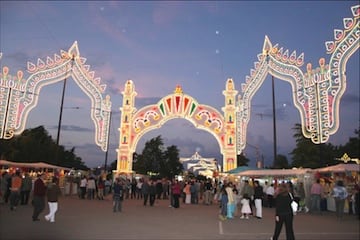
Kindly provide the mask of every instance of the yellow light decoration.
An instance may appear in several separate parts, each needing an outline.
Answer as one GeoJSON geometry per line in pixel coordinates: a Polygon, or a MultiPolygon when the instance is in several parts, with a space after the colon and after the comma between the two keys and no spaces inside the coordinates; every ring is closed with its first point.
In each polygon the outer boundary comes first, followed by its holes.
{"type": "MultiPolygon", "coordinates": [[[[236,159],[236,145],[230,146],[225,144],[224,139],[230,137],[235,140],[235,134],[231,133],[229,137],[225,137],[229,134],[225,132],[226,127],[230,124],[235,126],[235,122],[231,123],[226,123],[223,116],[215,109],[209,106],[199,104],[195,99],[190,96],[185,94],[179,85],[176,86],[174,93],[163,97],[157,104],[145,106],[137,111],[134,106],[136,93],[134,83],[129,79],[125,85],[125,91],[122,92],[123,98],[122,116],[128,116],[128,124],[131,127],[125,130],[127,135],[130,136],[128,143],[124,145],[120,140],[119,144],[117,172],[128,172],[132,170],[132,156],[136,149],[136,146],[141,137],[147,132],[160,127],[167,121],[172,119],[181,117],[191,122],[196,128],[204,130],[212,134],[220,145],[221,152],[224,156],[223,167],[224,171],[227,171],[229,167],[235,167],[234,163],[228,166],[225,160],[229,158],[236,159]],[[125,165],[121,163],[124,155],[128,162],[125,169],[125,165]]],[[[226,86],[229,91],[224,91],[225,99],[233,99],[229,102],[235,102],[235,96],[237,92],[234,88],[232,79],[228,79],[226,86]]],[[[226,106],[223,109],[226,115],[235,115],[235,106],[230,107],[226,106]]],[[[119,129],[122,129],[123,121],[121,121],[119,129]]]]}

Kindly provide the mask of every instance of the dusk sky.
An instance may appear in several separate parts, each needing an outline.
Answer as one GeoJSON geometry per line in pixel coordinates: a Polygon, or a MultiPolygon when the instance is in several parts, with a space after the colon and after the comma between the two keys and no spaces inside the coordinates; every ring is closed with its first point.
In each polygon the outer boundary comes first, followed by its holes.
{"type": "MultiPolygon", "coordinates": [[[[223,92],[227,78],[233,78],[238,92],[257,60],[257,55],[262,52],[265,36],[268,36],[273,45],[277,44],[290,52],[305,53],[305,64],[300,68],[305,71],[307,63],[312,63],[314,69],[318,66],[319,58],[324,57],[328,64],[330,55],[326,54],[325,41],[334,41],[334,29],[344,29],[343,18],[353,18],[351,7],[357,5],[357,1],[168,1],[0,1],[0,52],[2,52],[1,67],[9,66],[11,76],[21,69],[27,79],[27,62],[37,63],[38,58],[45,60],[47,56],[51,57],[63,50],[67,51],[77,40],[81,56],[87,58],[86,62],[107,87],[105,93],[111,96],[113,110],[109,141],[108,164],[116,160],[116,150],[119,144],[120,108],[122,104],[122,91],[127,80],[133,80],[137,92],[136,109],[155,103],[168,94],[172,94],[177,84],[181,85],[185,94],[192,96],[201,104],[213,106],[220,112],[225,102],[223,92]]],[[[60,143],[68,149],[75,147],[75,152],[90,167],[104,165],[105,153],[94,143],[94,125],[90,117],[91,101],[70,77],[66,86],[60,143]]],[[[180,151],[180,157],[189,157],[197,151],[204,157],[222,159],[219,145],[210,133],[197,129],[186,119],[169,120],[162,128],[145,133],[137,146],[137,152],[141,153],[145,142],[161,134],[165,146],[176,145],[180,151]]],[[[273,133],[271,83],[269,74],[263,85],[253,98],[251,117],[247,132],[248,144],[244,151],[250,161],[249,165],[255,168],[256,156],[254,146],[258,146],[260,154],[264,155],[265,165],[270,165],[273,160],[273,133]]],[[[347,62],[347,88],[340,103],[340,126],[336,134],[330,136],[330,143],[343,146],[359,127],[359,50],[347,62]]],[[[288,157],[291,164],[290,153],[296,145],[292,129],[296,123],[300,123],[300,115],[292,101],[291,84],[275,78],[277,141],[277,152],[288,157]]],[[[43,125],[56,141],[63,82],[59,82],[42,88],[37,106],[30,112],[25,128],[32,128],[43,125]]]]}

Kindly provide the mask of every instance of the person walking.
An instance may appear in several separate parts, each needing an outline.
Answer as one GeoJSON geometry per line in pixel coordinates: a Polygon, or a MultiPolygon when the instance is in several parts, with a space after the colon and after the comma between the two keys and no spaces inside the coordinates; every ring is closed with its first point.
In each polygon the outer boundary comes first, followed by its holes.
{"type": "Polygon", "coordinates": [[[191,192],[190,188],[191,188],[190,182],[186,182],[184,187],[183,190],[183,191],[185,195],[185,204],[190,204],[191,202],[191,192]]]}
{"type": "Polygon", "coordinates": [[[212,180],[208,179],[204,186],[204,204],[206,205],[210,205],[211,201],[211,195],[213,194],[211,194],[213,190],[213,186],[211,181],[212,180]]]}
{"type": "Polygon", "coordinates": [[[29,173],[25,173],[24,178],[22,180],[21,191],[20,195],[21,201],[21,205],[27,205],[29,200],[31,189],[32,191],[32,180],[30,176],[29,177],[29,173]]]}
{"type": "Polygon", "coordinates": [[[291,197],[287,186],[286,183],[283,183],[278,186],[277,192],[275,196],[276,204],[276,208],[275,213],[276,211],[275,222],[275,228],[273,236],[269,239],[274,240],[278,240],[282,227],[282,226],[285,222],[286,236],[286,240],[295,240],[294,232],[293,227],[293,211],[291,207],[292,198],[291,197]]]}
{"type": "Polygon", "coordinates": [[[52,181],[47,187],[47,191],[46,192],[49,209],[49,213],[46,215],[44,217],[46,221],[50,221],[51,223],[55,222],[55,215],[58,209],[58,199],[61,194],[61,191],[59,185],[58,186],[59,182],[58,180],[55,176],[54,178],[53,176],[52,181]]]}
{"type": "Polygon", "coordinates": [[[41,173],[35,182],[34,183],[33,202],[33,213],[32,217],[33,221],[40,221],[40,219],[38,217],[40,213],[44,210],[45,206],[45,201],[46,189],[45,180],[46,176],[43,172],[42,175],[41,173]]]}
{"type": "Polygon", "coordinates": [[[16,208],[18,205],[20,198],[20,193],[22,185],[22,180],[20,176],[20,172],[19,171],[15,171],[17,172],[12,176],[11,180],[10,197],[10,210],[16,210],[16,208]]]}
{"type": "Polygon", "coordinates": [[[249,197],[250,201],[250,207],[253,212],[253,208],[252,206],[254,198],[254,189],[250,184],[249,180],[245,180],[244,184],[241,191],[241,196],[244,196],[245,194],[249,197]]]}
{"type": "Polygon", "coordinates": [[[254,195],[255,213],[256,218],[261,219],[262,217],[262,201],[264,193],[263,192],[263,188],[259,183],[259,181],[255,181],[254,184],[254,195]]]}
{"type": "Polygon", "coordinates": [[[154,181],[155,180],[150,180],[149,189],[149,202],[150,206],[154,206],[155,201],[156,197],[156,185],[154,181]]]}
{"type": "Polygon", "coordinates": [[[269,188],[268,186],[266,190],[267,201],[268,207],[271,208],[274,206],[274,195],[275,193],[274,184],[270,184],[269,188]]]}
{"type": "Polygon", "coordinates": [[[227,193],[225,189],[225,187],[227,186],[223,185],[220,190],[220,199],[221,199],[220,203],[220,207],[221,209],[219,217],[222,221],[226,220],[227,212],[227,206],[228,200],[227,193]]]}
{"type": "Polygon", "coordinates": [[[0,189],[2,196],[2,200],[4,203],[8,203],[8,201],[10,194],[11,182],[11,178],[10,174],[6,171],[2,173],[1,184],[1,191],[0,189]]]}
{"type": "Polygon", "coordinates": [[[142,185],[142,189],[141,189],[143,197],[144,197],[143,205],[146,206],[147,204],[147,203],[149,196],[149,192],[150,188],[149,190],[150,187],[147,179],[144,179],[144,181],[142,185]]]}
{"type": "Polygon", "coordinates": [[[321,184],[320,183],[320,179],[317,179],[316,182],[313,183],[311,187],[310,194],[311,192],[311,200],[310,213],[319,213],[321,214],[320,204],[321,198],[323,192],[323,188],[321,184]]]}
{"type": "Polygon", "coordinates": [[[232,219],[234,218],[235,204],[235,195],[234,195],[232,182],[229,182],[225,188],[225,192],[226,190],[228,200],[227,205],[227,217],[228,219],[232,219]]]}
{"type": "Polygon", "coordinates": [[[80,182],[80,197],[81,199],[85,199],[86,190],[87,186],[87,180],[86,176],[83,176],[80,182]]]}
{"type": "Polygon", "coordinates": [[[100,175],[97,181],[97,187],[98,191],[97,198],[99,200],[104,200],[104,195],[105,183],[102,177],[100,175]]]}
{"type": "Polygon", "coordinates": [[[309,210],[307,206],[306,205],[306,197],[305,190],[303,182],[300,182],[297,188],[297,191],[296,191],[299,198],[299,212],[304,211],[307,213],[309,210]]]}
{"type": "Polygon", "coordinates": [[[86,188],[87,195],[87,199],[93,199],[95,198],[96,188],[96,184],[95,180],[93,176],[90,176],[90,177],[87,182],[87,190],[86,188]]]}
{"type": "Polygon", "coordinates": [[[333,197],[335,201],[336,215],[338,219],[339,219],[343,218],[345,201],[348,196],[348,193],[345,187],[344,186],[343,181],[339,180],[334,187],[331,194],[333,197]]]}
{"type": "Polygon", "coordinates": [[[117,178],[116,179],[113,186],[113,212],[121,212],[122,210],[123,193],[124,189],[123,190],[123,185],[120,180],[121,179],[117,178]]]}
{"type": "Polygon", "coordinates": [[[143,197],[142,191],[143,179],[139,179],[139,182],[138,180],[136,188],[137,194],[137,199],[142,199],[143,197]]]}
{"type": "Polygon", "coordinates": [[[174,203],[173,207],[175,208],[179,208],[180,207],[179,200],[181,192],[181,188],[180,184],[178,180],[177,181],[176,179],[174,184],[172,184],[171,188],[173,199],[173,203],[174,203]]]}

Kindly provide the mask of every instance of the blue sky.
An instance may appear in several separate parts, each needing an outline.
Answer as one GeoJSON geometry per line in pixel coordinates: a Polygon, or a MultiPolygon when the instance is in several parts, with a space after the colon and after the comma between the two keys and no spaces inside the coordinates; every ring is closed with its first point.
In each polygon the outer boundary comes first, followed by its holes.
{"type": "MultiPolygon", "coordinates": [[[[174,90],[177,84],[181,85],[185,93],[193,97],[200,103],[212,106],[220,111],[224,103],[223,92],[227,78],[233,78],[238,91],[257,60],[257,54],[261,53],[266,34],[274,46],[277,42],[282,48],[305,54],[304,72],[307,62],[317,68],[319,58],[324,57],[328,63],[330,57],[326,53],[325,42],[334,40],[334,29],[343,29],[343,18],[352,17],[350,6],[358,5],[358,1],[172,1],[26,1],[0,1],[0,51],[3,55],[0,65],[10,67],[10,74],[15,75],[18,70],[23,70],[27,78],[26,67],[28,61],[36,63],[38,58],[45,59],[70,48],[74,41],[78,42],[81,56],[85,57],[96,77],[100,77],[107,86],[106,93],[111,96],[113,115],[111,127],[108,163],[116,159],[116,150],[119,142],[120,112],[122,97],[121,92],[127,79],[133,80],[138,94],[136,101],[137,108],[154,103],[174,90]]],[[[105,154],[94,142],[94,125],[90,118],[91,101],[70,78],[66,86],[60,143],[68,149],[75,147],[77,153],[89,167],[104,165],[105,154]]],[[[221,160],[220,149],[215,139],[210,133],[197,129],[185,119],[170,120],[160,129],[149,132],[142,137],[137,147],[137,152],[141,153],[145,142],[161,134],[166,146],[177,145],[180,150],[180,157],[190,157],[197,149],[202,157],[214,157],[221,160]]],[[[250,166],[255,166],[255,145],[264,157],[266,166],[272,163],[273,155],[273,131],[271,93],[271,78],[269,74],[265,82],[253,98],[251,119],[248,125],[246,155],[251,159],[250,166]]],[[[340,105],[340,127],[336,134],[330,136],[330,142],[336,145],[345,144],[359,126],[359,50],[347,62],[347,88],[340,105]]],[[[287,156],[295,146],[292,127],[300,122],[300,115],[292,103],[291,86],[286,82],[275,79],[277,131],[277,152],[287,156]]],[[[31,128],[43,125],[56,140],[63,83],[57,83],[43,88],[40,94],[38,106],[30,112],[26,127],[31,128]]]]}

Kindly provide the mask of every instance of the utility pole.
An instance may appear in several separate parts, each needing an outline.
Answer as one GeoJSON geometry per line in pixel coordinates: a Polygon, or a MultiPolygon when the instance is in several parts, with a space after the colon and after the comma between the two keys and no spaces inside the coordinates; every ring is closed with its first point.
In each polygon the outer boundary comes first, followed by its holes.
{"type": "Polygon", "coordinates": [[[109,125],[108,136],[107,143],[107,147],[105,155],[105,160],[104,169],[107,174],[107,165],[108,155],[109,145],[109,141],[110,135],[111,125],[112,111],[110,111],[109,118],[109,125]]]}
{"type": "Polygon", "coordinates": [[[273,116],[273,137],[274,145],[273,143],[274,151],[274,155],[273,166],[275,166],[277,154],[277,144],[276,127],[276,116],[275,99],[274,81],[274,76],[272,76],[272,98],[273,116]]]}

